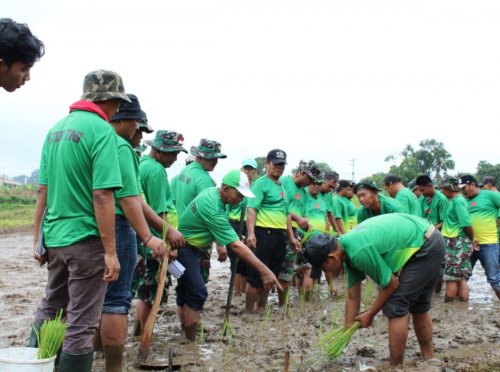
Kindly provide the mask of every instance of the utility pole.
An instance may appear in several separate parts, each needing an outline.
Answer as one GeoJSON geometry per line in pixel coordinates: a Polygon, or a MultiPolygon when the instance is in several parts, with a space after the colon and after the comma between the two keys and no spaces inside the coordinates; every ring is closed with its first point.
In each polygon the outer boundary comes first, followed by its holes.
{"type": "Polygon", "coordinates": [[[355,173],[354,168],[355,170],[354,166],[355,168],[355,161],[358,159],[352,159],[350,160],[352,167],[352,181],[355,182],[355,173]]]}

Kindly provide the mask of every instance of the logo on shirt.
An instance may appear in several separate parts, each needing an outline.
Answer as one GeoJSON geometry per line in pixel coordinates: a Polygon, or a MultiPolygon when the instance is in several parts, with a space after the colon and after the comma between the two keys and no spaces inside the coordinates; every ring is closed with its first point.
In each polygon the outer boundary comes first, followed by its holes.
{"type": "Polygon", "coordinates": [[[79,143],[79,142],[83,136],[84,133],[80,131],[76,131],[71,129],[66,129],[68,130],[56,131],[51,133],[48,139],[48,144],[57,143],[63,141],[70,141],[75,143],[79,143]]]}
{"type": "Polygon", "coordinates": [[[299,194],[298,192],[295,196],[296,201],[297,200],[300,200],[301,198],[300,192],[299,194]]]}

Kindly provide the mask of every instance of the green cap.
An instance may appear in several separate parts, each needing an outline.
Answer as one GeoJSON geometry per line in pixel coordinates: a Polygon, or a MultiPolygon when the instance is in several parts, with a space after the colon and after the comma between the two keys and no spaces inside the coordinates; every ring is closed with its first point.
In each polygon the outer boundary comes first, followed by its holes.
{"type": "Polygon", "coordinates": [[[222,180],[223,184],[234,188],[240,192],[243,196],[251,198],[255,197],[255,196],[250,189],[249,180],[246,174],[239,170],[232,170],[225,175],[222,180]]]}
{"type": "Polygon", "coordinates": [[[156,135],[154,141],[148,140],[144,142],[144,143],[160,151],[165,152],[175,152],[182,151],[186,153],[188,152],[182,146],[184,139],[182,134],[172,131],[164,130],[160,130],[156,132],[156,135]]]}
{"type": "Polygon", "coordinates": [[[113,99],[120,99],[130,103],[131,100],[125,93],[123,82],[121,77],[116,72],[105,70],[97,70],[89,73],[85,76],[83,86],[83,93],[81,97],[82,100],[86,100],[94,102],[105,101],[113,99]]]}
{"type": "Polygon", "coordinates": [[[205,159],[226,158],[227,156],[221,153],[221,144],[218,142],[213,140],[201,139],[200,143],[198,147],[192,146],[190,151],[192,155],[205,159]]]}
{"type": "Polygon", "coordinates": [[[243,167],[247,166],[251,167],[255,169],[257,169],[257,163],[255,159],[251,158],[246,158],[248,159],[243,160],[242,165],[243,167]]]}
{"type": "Polygon", "coordinates": [[[382,190],[374,181],[370,180],[361,180],[354,188],[354,192],[356,193],[361,189],[369,189],[373,191],[382,191],[382,190]]]}

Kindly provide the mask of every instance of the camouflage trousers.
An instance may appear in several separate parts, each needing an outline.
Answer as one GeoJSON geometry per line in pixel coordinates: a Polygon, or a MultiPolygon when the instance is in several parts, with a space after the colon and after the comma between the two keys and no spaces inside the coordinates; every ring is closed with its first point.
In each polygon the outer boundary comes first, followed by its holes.
{"type": "MultiPolygon", "coordinates": [[[[152,257],[152,251],[140,244],[139,247],[139,254],[141,257],[136,266],[132,284],[132,290],[134,297],[150,305],[154,303],[158,285],[156,278],[159,272],[160,262],[152,257]]],[[[161,300],[161,303],[166,303],[168,298],[168,290],[171,285],[171,276],[167,271],[167,277],[161,300]]]]}
{"type": "Polygon", "coordinates": [[[445,262],[444,277],[444,281],[458,281],[462,278],[469,279],[472,273],[472,269],[470,257],[472,252],[472,245],[470,239],[464,235],[463,237],[451,238],[446,238],[447,246],[446,244],[444,264],[445,262]]]}

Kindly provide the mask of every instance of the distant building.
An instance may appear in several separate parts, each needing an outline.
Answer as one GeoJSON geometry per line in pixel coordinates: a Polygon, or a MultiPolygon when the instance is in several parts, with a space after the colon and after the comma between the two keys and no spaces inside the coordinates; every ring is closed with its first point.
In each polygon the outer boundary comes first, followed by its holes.
{"type": "Polygon", "coordinates": [[[6,175],[2,175],[1,177],[0,175],[0,187],[13,187],[22,186],[22,183],[11,179],[7,176],[6,175]]]}

